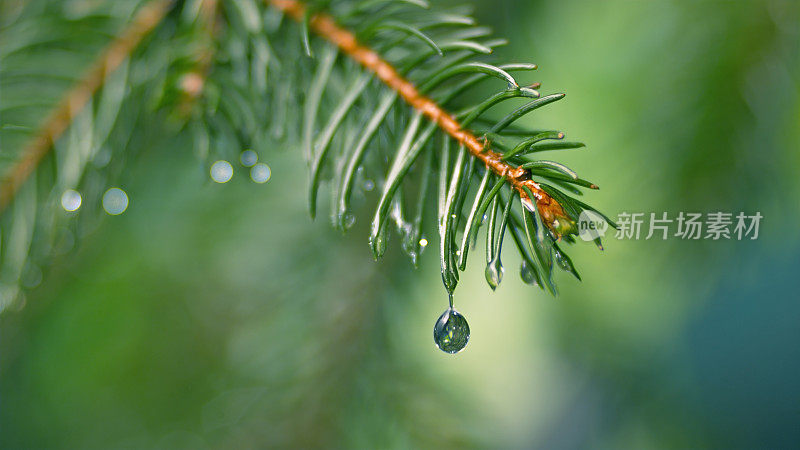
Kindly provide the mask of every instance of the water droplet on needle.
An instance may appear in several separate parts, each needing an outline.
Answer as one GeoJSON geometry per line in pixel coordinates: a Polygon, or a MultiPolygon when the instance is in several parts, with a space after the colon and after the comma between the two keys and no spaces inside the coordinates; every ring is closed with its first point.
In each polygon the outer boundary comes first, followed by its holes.
{"type": "Polygon", "coordinates": [[[449,306],[439,318],[435,324],[433,333],[435,343],[439,349],[446,353],[455,354],[464,349],[468,342],[470,337],[470,331],[469,326],[464,316],[454,309],[453,304],[453,296],[450,292],[449,299],[449,306]]]}
{"type": "Polygon", "coordinates": [[[536,277],[533,271],[532,266],[531,268],[524,259],[520,267],[520,276],[523,282],[530,285],[537,285],[536,277]]]}
{"type": "Polygon", "coordinates": [[[465,348],[469,340],[470,334],[469,326],[464,316],[450,306],[439,318],[434,327],[434,340],[438,348],[444,352],[452,354],[456,354],[465,348]]]}

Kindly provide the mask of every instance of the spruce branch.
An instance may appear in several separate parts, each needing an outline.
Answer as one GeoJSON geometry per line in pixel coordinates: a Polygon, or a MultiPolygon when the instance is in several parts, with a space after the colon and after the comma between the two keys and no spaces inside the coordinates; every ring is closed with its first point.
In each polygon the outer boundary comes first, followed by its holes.
{"type": "MultiPolygon", "coordinates": [[[[499,259],[505,231],[524,231],[527,249],[519,248],[538,285],[556,293],[552,279],[553,259],[565,262],[559,266],[580,278],[571,261],[555,243],[563,239],[573,243],[579,214],[590,208],[542,181],[547,181],[578,196],[581,192],[572,185],[598,190],[595,184],[584,180],[563,164],[547,160],[528,160],[529,156],[542,151],[581,148],[581,143],[559,142],[565,135],[558,131],[514,129],[513,123],[540,108],[564,98],[564,93],[540,97],[538,82],[523,88],[510,72],[535,70],[535,64],[512,64],[497,66],[473,59],[473,55],[488,55],[499,42],[483,45],[470,39],[489,35],[468,18],[431,13],[418,15],[419,19],[397,20],[395,16],[410,7],[429,8],[422,2],[363,1],[337,19],[315,4],[296,0],[264,0],[300,24],[303,47],[311,56],[310,34],[314,34],[333,45],[347,59],[355,62],[382,82],[390,91],[372,116],[349,164],[339,165],[346,167],[334,219],[340,228],[345,229],[353,172],[360,163],[365,148],[397,96],[412,108],[408,123],[385,175],[383,191],[372,223],[370,242],[376,260],[386,249],[386,221],[391,216],[404,240],[404,248],[414,262],[421,249],[414,241],[420,236],[421,213],[410,223],[404,217],[401,187],[438,128],[446,137],[436,158],[440,170],[439,245],[443,282],[451,294],[458,282],[458,271],[465,269],[467,255],[490,204],[494,204],[488,223],[491,257],[487,259],[487,280],[494,289],[500,281],[503,269],[499,259]],[[454,112],[446,105],[487,76],[506,81],[508,88],[463,111],[454,112]],[[496,122],[489,121],[483,134],[473,131],[485,120],[482,116],[491,108],[509,100],[526,98],[532,100],[496,122]],[[504,185],[511,188],[508,206],[518,197],[523,207],[519,218],[506,208],[499,228],[493,227],[499,193],[504,185]],[[462,217],[464,204],[475,175],[480,177],[480,185],[466,217],[462,217]],[[465,26],[467,31],[442,33],[445,40],[435,39],[433,32],[453,26],[465,26]],[[450,139],[460,148],[454,163],[449,148],[450,139]],[[509,135],[526,138],[512,146],[504,142],[509,135]],[[397,45],[405,48],[408,55],[397,57],[397,45]],[[353,19],[347,26],[348,14],[366,20],[366,24],[353,19]],[[383,38],[381,31],[394,31],[394,38],[383,38]],[[473,76],[459,83],[454,80],[465,75],[473,76]],[[426,66],[433,67],[422,75],[413,72],[424,71],[426,66]],[[432,123],[424,125],[420,120],[423,116],[432,123]],[[410,41],[419,43],[412,51],[410,41]],[[476,160],[484,170],[481,177],[476,160]]],[[[327,53],[313,82],[313,90],[305,119],[306,147],[312,170],[310,210],[315,215],[321,168],[329,158],[331,139],[367,86],[365,78],[349,87],[315,147],[310,143],[320,99],[329,80],[336,54],[327,53]]]]}
{"type": "Polygon", "coordinates": [[[218,10],[219,4],[218,0],[201,0],[198,9],[198,15],[197,20],[200,31],[200,49],[197,53],[195,62],[192,69],[183,74],[180,80],[180,88],[184,95],[177,107],[179,113],[187,118],[191,116],[192,109],[204,92],[208,76],[212,68],[216,51],[216,42],[218,30],[218,10]]]}
{"type": "Polygon", "coordinates": [[[142,7],[130,24],[120,34],[97,58],[91,67],[72,89],[68,91],[60,102],[25,147],[20,158],[4,176],[0,184],[0,213],[2,213],[11,202],[22,185],[36,169],[43,159],[52,148],[54,143],[70,125],[72,121],[84,108],[110,75],[125,61],[147,35],[161,23],[173,3],[173,0],[152,0],[142,7]]]}
{"type": "MultiPolygon", "coordinates": [[[[563,141],[564,133],[548,129],[528,129],[517,122],[564,98],[564,94],[540,95],[540,83],[518,83],[517,73],[536,70],[535,63],[492,64],[493,51],[506,43],[457,9],[441,12],[421,0],[349,0],[340,2],[287,0],[188,0],[184,2],[150,0],[113,41],[25,144],[0,183],[0,209],[14,203],[0,218],[0,248],[15,249],[0,255],[0,285],[14,285],[22,273],[35,233],[55,228],[53,198],[71,189],[94,189],[88,198],[97,199],[110,178],[104,164],[96,165],[103,181],[87,183],[87,172],[100,147],[116,150],[118,167],[136,155],[127,148],[144,118],[166,112],[193,141],[195,150],[210,167],[219,160],[238,160],[243,149],[264,155],[277,140],[302,149],[309,166],[309,211],[316,216],[319,191],[327,183],[332,195],[330,214],[334,226],[344,231],[353,226],[354,212],[374,188],[378,197],[370,228],[370,247],[376,260],[384,254],[392,227],[401,236],[402,248],[415,265],[428,243],[425,231],[436,228],[443,283],[451,295],[481,230],[487,232],[487,280],[493,289],[501,282],[503,267],[500,261],[505,234],[510,234],[524,262],[523,279],[555,294],[554,266],[580,277],[559,243],[575,244],[576,224],[582,212],[595,209],[573,197],[598,187],[557,161],[537,158],[541,152],[582,148],[583,143],[563,141]],[[503,88],[475,102],[472,88],[488,80],[501,80],[503,88]],[[496,120],[488,118],[493,108],[518,101],[527,102],[496,120]],[[438,185],[439,209],[435,228],[429,212],[438,185]],[[107,87],[115,68],[125,65],[123,76],[107,87]],[[149,32],[159,36],[146,46],[138,45],[149,32]],[[52,160],[56,175],[40,169],[52,160]],[[16,195],[31,186],[32,195],[16,195]]],[[[26,129],[23,116],[4,116],[0,132],[26,129]]],[[[150,123],[148,134],[172,135],[176,128],[150,123]]],[[[14,45],[18,49],[33,45],[22,37],[14,45]]],[[[69,19],[62,20],[65,35],[69,35],[69,19]]],[[[12,73],[5,64],[0,75],[12,73]]]]}
{"type": "MultiPolygon", "coordinates": [[[[506,162],[507,157],[492,150],[489,139],[480,139],[467,129],[463,128],[456,118],[431,99],[422,94],[413,84],[398,73],[396,69],[373,50],[359,43],[355,35],[349,31],[337,25],[331,16],[321,13],[310,15],[307,6],[298,0],[264,0],[301,23],[308,23],[315,32],[338,47],[342,51],[374,74],[398,94],[410,105],[437,125],[474,156],[484,163],[486,167],[514,187],[522,198],[530,204],[531,200],[528,193],[532,193],[536,206],[543,218],[546,226],[558,237],[570,230],[559,223],[560,219],[565,225],[569,219],[560,204],[542,189],[531,179],[528,166],[514,166],[506,162]]],[[[441,54],[441,49],[421,32],[416,32],[422,35],[426,43],[433,46],[437,53],[441,54]]],[[[507,77],[511,91],[521,89],[513,78],[507,77]]],[[[559,133],[557,138],[563,138],[563,134],[559,133]]]]}

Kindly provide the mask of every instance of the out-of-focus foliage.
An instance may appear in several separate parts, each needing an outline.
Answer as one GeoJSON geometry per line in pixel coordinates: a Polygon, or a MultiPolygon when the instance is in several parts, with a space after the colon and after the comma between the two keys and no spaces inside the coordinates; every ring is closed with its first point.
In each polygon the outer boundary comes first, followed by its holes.
{"type": "MultiPolygon", "coordinates": [[[[93,2],[13,2],[7,5],[0,27],[0,168],[3,194],[7,192],[8,182],[30,150],[29,144],[38,140],[41,127],[49,128],[51,115],[66,103],[70,112],[69,126],[38,164],[30,164],[33,170],[13,197],[15,201],[0,209],[0,310],[13,305],[27,286],[37,282],[53,255],[68,251],[82,236],[96,229],[101,212],[100,200],[129,160],[156,135],[163,133],[164,114],[155,111],[153,99],[162,88],[173,57],[171,49],[148,48],[148,39],[109,71],[104,83],[87,101],[85,109],[72,96],[70,102],[64,102],[68,92],[80,91],[86,76],[95,66],[97,59],[131,19],[141,2],[130,1],[105,4],[93,2]],[[62,207],[63,193],[79,189],[80,213],[65,215],[62,207]]],[[[161,30],[156,30],[155,36],[148,36],[158,43],[161,30]]]]}
{"type": "Polygon", "coordinates": [[[340,236],[321,223],[309,224],[302,202],[306,185],[296,148],[278,146],[260,156],[274,171],[269,183],[255,187],[242,176],[225,185],[210,184],[180,140],[153,146],[120,182],[132,198],[129,210],[87,237],[79,252],[59,257],[45,283],[28,294],[24,310],[5,313],[0,324],[0,447],[48,448],[410,447],[612,448],[789,447],[798,441],[796,405],[800,402],[799,305],[796,300],[799,240],[793,224],[800,218],[800,126],[800,5],[793,1],[713,2],[570,2],[514,1],[478,4],[477,16],[515,38],[506,56],[536,60],[544,84],[566,89],[570,95],[534,126],[561,125],[591,144],[588,151],[565,160],[576,169],[598,175],[600,206],[610,212],[759,211],[765,216],[758,241],[607,241],[606,252],[578,251],[584,283],[561,277],[562,294],[557,300],[508,283],[492,295],[476,277],[463,278],[455,297],[474,334],[466,351],[454,357],[438,352],[430,341],[433,322],[447,305],[436,270],[435,252],[425,253],[417,275],[395,250],[376,266],[362,240],[340,236]]]}

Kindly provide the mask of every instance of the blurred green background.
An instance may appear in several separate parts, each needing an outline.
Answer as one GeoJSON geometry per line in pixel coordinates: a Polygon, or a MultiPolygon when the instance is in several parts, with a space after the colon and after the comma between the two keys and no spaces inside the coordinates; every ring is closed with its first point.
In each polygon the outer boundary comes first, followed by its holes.
{"type": "Polygon", "coordinates": [[[800,446],[800,235],[800,3],[793,0],[733,1],[607,1],[476,1],[476,16],[513,42],[502,52],[506,59],[537,62],[544,92],[565,91],[568,97],[530,123],[555,127],[588,144],[588,150],[557,155],[603,188],[589,197],[604,212],[761,212],[764,216],[758,241],[607,240],[605,253],[586,243],[571,251],[585,282],[560,275],[561,297],[552,298],[519,282],[516,259],[506,258],[506,280],[495,294],[486,286],[480,257],[474,257],[456,293],[456,304],[469,321],[473,335],[466,350],[454,357],[436,350],[431,337],[433,322],[447,305],[435,250],[430,249],[415,272],[393,242],[386,260],[374,264],[367,245],[365,219],[345,238],[323,221],[311,222],[305,208],[306,170],[297,148],[278,148],[260,157],[273,168],[270,182],[258,186],[239,176],[225,185],[214,184],[181,138],[150,149],[128,169],[120,184],[132,199],[125,215],[110,217],[71,254],[60,256],[41,284],[27,293],[24,307],[0,317],[0,445],[4,448],[436,448],[787,448],[800,446]]]}

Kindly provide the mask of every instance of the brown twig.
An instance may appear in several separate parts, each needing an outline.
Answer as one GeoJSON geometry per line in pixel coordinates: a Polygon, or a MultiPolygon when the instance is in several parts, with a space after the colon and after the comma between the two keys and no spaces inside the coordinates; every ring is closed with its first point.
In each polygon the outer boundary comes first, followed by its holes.
{"type": "Polygon", "coordinates": [[[215,44],[217,31],[217,16],[218,0],[202,0],[199,13],[199,21],[205,32],[205,36],[203,40],[204,46],[202,50],[198,52],[195,67],[180,79],[180,88],[183,93],[183,97],[177,108],[180,113],[187,117],[191,114],[192,107],[204,91],[209,74],[211,70],[216,50],[215,44]]]}
{"type": "MultiPolygon", "coordinates": [[[[441,129],[466,148],[472,155],[480,160],[498,176],[505,176],[510,185],[518,191],[523,201],[530,200],[526,191],[529,190],[535,198],[535,202],[544,222],[557,236],[561,235],[561,228],[558,224],[559,219],[568,220],[563,208],[532,180],[527,170],[509,164],[502,159],[502,155],[492,150],[488,144],[474,135],[471,131],[463,129],[456,118],[431,99],[421,94],[412,83],[400,75],[391,64],[381,58],[379,54],[358,42],[354,34],[338,25],[330,15],[315,14],[310,18],[309,25],[314,32],[335,45],[351,58],[373,73],[389,87],[398,93],[406,102],[438,125],[441,129]]],[[[304,21],[307,9],[303,2],[296,0],[264,0],[298,21],[304,21]]]]}
{"type": "Polygon", "coordinates": [[[4,211],[20,188],[52,148],[53,144],[69,126],[76,115],[84,108],[95,93],[104,83],[107,78],[138,46],[144,37],[160,24],[171,6],[173,0],[154,0],[142,7],[132,21],[121,33],[98,57],[88,71],[74,87],[69,90],[23,150],[20,158],[0,181],[0,212],[4,211]]]}

